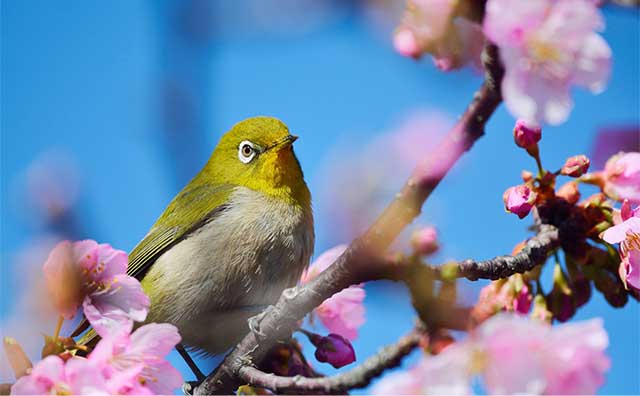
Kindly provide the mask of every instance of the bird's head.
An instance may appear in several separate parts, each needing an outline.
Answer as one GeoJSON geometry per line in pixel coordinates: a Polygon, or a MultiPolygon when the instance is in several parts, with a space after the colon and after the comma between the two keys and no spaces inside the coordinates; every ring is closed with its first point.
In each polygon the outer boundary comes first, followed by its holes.
{"type": "Polygon", "coordinates": [[[293,142],[298,138],[290,134],[286,125],[276,118],[263,116],[246,119],[236,124],[229,131],[224,134],[205,168],[205,172],[210,179],[217,183],[226,183],[246,187],[295,204],[308,205],[310,200],[309,193],[303,178],[302,170],[293,150],[293,142]]]}

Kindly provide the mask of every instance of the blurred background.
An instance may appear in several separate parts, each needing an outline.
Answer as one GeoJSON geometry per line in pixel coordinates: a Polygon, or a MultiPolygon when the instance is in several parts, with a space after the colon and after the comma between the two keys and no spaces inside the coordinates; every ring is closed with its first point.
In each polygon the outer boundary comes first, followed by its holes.
{"type": "MultiPolygon", "coordinates": [[[[413,166],[457,118],[481,82],[480,74],[470,69],[449,73],[439,72],[427,57],[419,62],[399,56],[391,47],[391,34],[403,8],[404,1],[270,0],[47,1],[2,1],[1,235],[0,314],[2,336],[15,336],[35,359],[39,354],[43,333],[52,333],[56,322],[38,308],[42,294],[40,268],[50,250],[58,240],[92,238],[128,252],[144,235],[168,202],[206,161],[220,136],[236,122],[256,114],[280,117],[300,139],[295,147],[313,195],[317,237],[316,255],[337,244],[348,242],[377,215],[404,181],[413,166]]],[[[521,169],[535,169],[534,161],[512,143],[513,118],[501,107],[487,125],[487,135],[459,162],[434,193],[415,225],[435,225],[441,236],[442,249],[433,261],[470,258],[483,259],[511,252],[514,245],[529,236],[530,219],[521,220],[503,211],[502,191],[519,182],[521,169]]],[[[574,111],[565,125],[545,129],[540,147],[544,166],[557,170],[568,156],[584,153],[593,157],[592,170],[601,167],[608,156],[621,149],[638,151],[640,115],[640,35],[638,10],[606,6],[606,39],[614,51],[613,72],[608,89],[598,97],[576,90],[574,111]]],[[[612,364],[602,394],[640,393],[640,308],[634,299],[621,309],[612,309],[598,292],[573,320],[603,317],[610,337],[612,364]]],[[[354,344],[359,361],[371,355],[382,345],[393,342],[412,327],[414,314],[403,286],[382,282],[367,285],[367,320],[354,344]]],[[[460,282],[461,300],[471,305],[485,282],[460,282]]],[[[3,355],[0,382],[14,381],[3,355]]],[[[192,375],[176,354],[172,359],[189,379],[192,375]]],[[[315,363],[319,372],[334,373],[328,365],[315,363]]],[[[208,370],[217,364],[212,359],[199,362],[208,370]]],[[[406,249],[406,234],[394,246],[406,249]]]]}

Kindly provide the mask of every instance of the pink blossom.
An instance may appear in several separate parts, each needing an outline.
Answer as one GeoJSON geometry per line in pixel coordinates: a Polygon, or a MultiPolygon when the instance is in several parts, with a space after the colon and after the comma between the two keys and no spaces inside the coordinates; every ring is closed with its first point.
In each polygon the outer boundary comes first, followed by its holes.
{"type": "Polygon", "coordinates": [[[128,378],[135,378],[141,384],[147,387],[155,394],[171,394],[176,388],[180,387],[183,381],[182,375],[166,359],[166,355],[179,343],[181,338],[175,326],[168,324],[160,324],[152,323],[140,327],[131,334],[119,333],[117,337],[113,337],[102,339],[89,356],[89,360],[102,367],[104,376],[110,380],[126,386],[128,378]]]}
{"type": "Polygon", "coordinates": [[[436,252],[439,248],[438,237],[437,230],[433,227],[424,227],[412,233],[411,240],[411,244],[414,250],[419,254],[424,256],[432,254],[436,252]]]}
{"type": "Polygon", "coordinates": [[[398,370],[382,377],[374,386],[371,390],[371,394],[378,395],[418,395],[420,392],[420,378],[411,371],[402,370],[398,370]]]}
{"type": "Polygon", "coordinates": [[[604,374],[611,364],[604,352],[608,344],[608,337],[600,319],[561,325],[552,327],[546,323],[512,315],[500,314],[485,322],[472,337],[483,355],[484,369],[482,373],[488,392],[496,394],[526,393],[531,394],[594,394],[604,382],[604,374]]]}
{"type": "Polygon", "coordinates": [[[617,225],[611,227],[605,230],[601,237],[607,242],[613,244],[622,242],[626,240],[629,234],[640,234],[640,216],[635,216],[627,219],[621,223],[617,225]]]}
{"type": "Polygon", "coordinates": [[[146,317],[149,305],[149,299],[144,293],[140,284],[135,278],[126,275],[128,258],[125,252],[113,249],[109,244],[99,244],[91,240],[75,242],[63,241],[54,248],[44,265],[44,270],[48,287],[61,314],[67,318],[73,317],[81,303],[86,317],[101,337],[114,332],[130,332],[134,321],[143,321],[146,317]]]}
{"type": "Polygon", "coordinates": [[[372,394],[385,395],[456,395],[471,394],[471,378],[473,374],[473,344],[462,342],[451,345],[443,350],[440,354],[433,356],[424,355],[416,365],[407,371],[399,371],[386,376],[376,383],[372,390],[372,394]]]}
{"type": "Polygon", "coordinates": [[[517,145],[522,148],[527,149],[537,144],[541,139],[541,128],[536,125],[530,125],[524,120],[518,119],[513,130],[514,140],[517,145]]]}
{"type": "Polygon", "coordinates": [[[561,170],[561,174],[572,177],[580,177],[588,171],[590,164],[590,160],[584,155],[579,155],[568,158],[565,163],[561,170]]]}
{"type": "Polygon", "coordinates": [[[353,362],[356,360],[355,351],[349,340],[337,334],[332,333],[327,336],[321,337],[323,336],[313,335],[310,340],[314,346],[316,346],[315,356],[318,361],[329,363],[335,368],[340,368],[353,362]]]}
{"type": "MultiPolygon", "coordinates": [[[[359,328],[365,321],[365,309],[363,303],[365,296],[365,292],[362,285],[354,285],[337,293],[330,298],[326,300],[318,307],[314,311],[325,327],[332,333],[340,334],[350,340],[353,340],[357,338],[359,328]]],[[[346,249],[347,245],[340,245],[328,250],[318,257],[310,266],[309,270],[302,277],[302,283],[307,283],[331,265],[346,249]]]]}
{"type": "Polygon", "coordinates": [[[603,90],[609,77],[610,71],[611,50],[602,37],[594,32],[602,29],[604,24],[599,11],[593,1],[585,0],[488,0],[483,25],[484,34],[499,47],[501,59],[505,67],[505,76],[502,82],[502,93],[507,107],[512,114],[529,122],[559,124],[567,119],[573,105],[569,92],[572,85],[584,86],[596,94],[603,90]]]}
{"type": "Polygon", "coordinates": [[[65,363],[60,357],[51,355],[47,357],[35,365],[29,375],[19,378],[11,389],[11,395],[40,395],[57,394],[80,395],[109,395],[106,382],[99,369],[94,363],[82,358],[72,358],[65,363]]]}
{"type": "Polygon", "coordinates": [[[400,54],[417,59],[424,53],[431,53],[438,68],[446,71],[459,68],[469,63],[480,64],[480,55],[484,39],[480,25],[463,18],[456,17],[458,0],[409,0],[401,23],[394,36],[394,47],[400,54]]]}
{"type": "Polygon", "coordinates": [[[613,156],[606,162],[604,172],[604,186],[603,190],[606,195],[613,199],[620,201],[627,199],[634,204],[640,204],[640,152],[621,153],[613,156]]]}
{"type": "Polygon", "coordinates": [[[601,318],[552,327],[546,323],[517,315],[501,313],[486,321],[473,332],[468,339],[449,346],[435,357],[423,357],[417,365],[403,373],[392,374],[378,382],[373,389],[373,394],[470,394],[472,378],[479,373],[489,394],[594,394],[604,382],[604,374],[610,366],[610,361],[604,352],[608,344],[608,337],[603,327],[601,318]]]}
{"type": "Polygon", "coordinates": [[[530,211],[533,207],[537,196],[535,192],[525,185],[518,185],[518,186],[508,188],[503,195],[503,199],[505,204],[505,209],[509,212],[516,214],[521,219],[527,216],[530,211]]]}

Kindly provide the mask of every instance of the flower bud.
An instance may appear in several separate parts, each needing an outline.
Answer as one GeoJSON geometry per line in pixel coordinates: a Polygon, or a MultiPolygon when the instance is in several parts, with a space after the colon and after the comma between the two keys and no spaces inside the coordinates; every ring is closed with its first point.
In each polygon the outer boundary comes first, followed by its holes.
{"type": "Polygon", "coordinates": [[[571,318],[576,312],[576,308],[570,287],[568,287],[567,280],[559,264],[556,264],[554,271],[554,282],[552,291],[547,297],[547,305],[552,313],[554,318],[560,322],[565,322],[571,318]]]}
{"type": "Polygon", "coordinates": [[[25,375],[27,375],[33,366],[30,360],[17,340],[11,337],[4,337],[3,343],[5,354],[14,374],[16,379],[18,379],[25,375]]]}
{"type": "Polygon", "coordinates": [[[526,183],[532,181],[534,178],[534,176],[532,172],[525,170],[524,169],[521,173],[521,176],[522,180],[526,183]]]}
{"type": "Polygon", "coordinates": [[[399,53],[404,56],[409,57],[416,59],[420,58],[422,54],[421,50],[415,35],[412,30],[406,28],[402,28],[394,33],[393,43],[395,50],[399,53]]]}
{"type": "Polygon", "coordinates": [[[523,283],[521,288],[517,293],[513,301],[513,308],[515,312],[522,314],[526,314],[529,312],[533,298],[528,287],[526,283],[523,283]]]}
{"type": "Polygon", "coordinates": [[[552,319],[553,315],[547,308],[547,303],[545,297],[541,294],[537,294],[534,299],[533,310],[531,317],[540,321],[550,323],[552,319]]]}
{"type": "Polygon", "coordinates": [[[570,181],[561,186],[559,190],[556,192],[556,196],[563,199],[569,203],[574,204],[578,202],[581,196],[580,192],[578,188],[578,184],[574,181],[570,181]]]}
{"type": "Polygon", "coordinates": [[[580,177],[588,171],[590,164],[590,160],[584,155],[579,155],[568,158],[565,163],[561,170],[561,174],[566,176],[575,177],[580,177]]]}
{"type": "Polygon", "coordinates": [[[425,227],[414,232],[411,237],[411,244],[416,253],[425,256],[435,253],[439,248],[439,244],[437,238],[437,230],[433,227],[425,227]]]}
{"type": "Polygon", "coordinates": [[[315,354],[316,359],[321,362],[326,362],[330,364],[335,368],[340,368],[355,361],[356,359],[354,349],[349,341],[343,337],[334,333],[332,333],[327,336],[323,337],[315,335],[309,339],[316,348],[317,348],[315,354]]]}
{"type": "Polygon", "coordinates": [[[574,298],[574,302],[577,308],[581,307],[588,302],[591,296],[591,286],[590,282],[584,275],[580,273],[576,273],[572,278],[572,283],[571,287],[573,294],[574,298]]]}
{"type": "Polygon", "coordinates": [[[517,145],[522,148],[527,149],[531,148],[537,144],[537,142],[541,140],[541,128],[536,126],[527,125],[525,121],[521,119],[516,122],[513,132],[514,136],[514,140],[517,145]]]}
{"type": "Polygon", "coordinates": [[[507,189],[503,195],[506,211],[516,214],[521,219],[527,216],[530,211],[533,207],[537,196],[535,192],[525,185],[519,185],[507,189]]]}

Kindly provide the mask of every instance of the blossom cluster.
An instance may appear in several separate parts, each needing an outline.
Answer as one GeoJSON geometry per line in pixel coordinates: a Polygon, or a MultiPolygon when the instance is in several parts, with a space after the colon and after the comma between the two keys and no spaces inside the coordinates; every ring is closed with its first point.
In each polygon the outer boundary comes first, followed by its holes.
{"type": "Polygon", "coordinates": [[[603,30],[605,24],[594,0],[487,0],[484,15],[477,12],[477,2],[460,0],[408,0],[403,19],[394,36],[394,46],[400,54],[418,59],[425,53],[433,54],[436,65],[443,70],[452,70],[470,63],[479,66],[480,52],[485,41],[495,44],[499,49],[500,59],[505,69],[505,74],[502,83],[502,95],[507,109],[515,116],[533,124],[545,123],[558,125],[567,119],[573,106],[570,90],[573,85],[586,88],[595,94],[601,92],[607,84],[611,67],[611,50],[606,42],[597,32],[603,30]]]}
{"type": "MultiPolygon", "coordinates": [[[[182,384],[183,377],[166,359],[166,355],[179,343],[181,338],[176,327],[170,324],[146,324],[133,331],[134,323],[145,321],[150,303],[137,279],[126,275],[128,260],[125,252],[114,249],[109,244],[99,244],[91,240],[75,242],[63,241],[53,249],[43,267],[47,284],[53,303],[60,314],[60,319],[53,336],[47,336],[42,359],[33,366],[26,356],[20,359],[21,375],[11,389],[11,394],[82,394],[121,395],[170,394],[182,384]],[[84,357],[79,356],[89,351],[85,345],[77,345],[71,338],[59,337],[60,329],[65,319],[72,319],[81,307],[85,317],[101,338],[93,350],[84,357]]],[[[20,356],[21,348],[13,348],[13,354],[20,356]]]]}
{"type": "Polygon", "coordinates": [[[471,394],[473,377],[480,376],[489,394],[593,394],[604,381],[604,374],[610,366],[610,361],[604,352],[608,344],[608,337],[601,320],[596,319],[553,327],[546,323],[511,314],[504,313],[493,317],[471,332],[468,339],[451,344],[434,356],[423,355],[420,361],[411,369],[390,374],[377,383],[373,390],[373,394],[471,394]]]}

